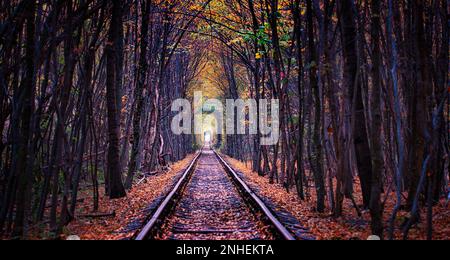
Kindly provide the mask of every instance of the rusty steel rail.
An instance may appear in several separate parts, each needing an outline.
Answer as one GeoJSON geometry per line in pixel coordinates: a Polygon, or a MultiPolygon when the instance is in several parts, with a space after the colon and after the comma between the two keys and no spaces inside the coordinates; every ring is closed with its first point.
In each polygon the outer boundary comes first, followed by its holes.
{"type": "Polygon", "coordinates": [[[189,166],[184,172],[182,176],[174,188],[167,196],[158,208],[151,218],[144,227],[139,233],[134,240],[144,240],[148,239],[151,234],[154,230],[157,225],[160,224],[160,221],[173,205],[175,199],[182,191],[188,182],[194,170],[198,160],[202,154],[202,149],[195,157],[192,161],[189,166]]]}
{"type": "Polygon", "coordinates": [[[248,185],[244,182],[230,165],[214,150],[214,152],[219,160],[222,164],[222,165],[233,180],[236,185],[253,206],[265,216],[270,223],[275,229],[283,240],[296,240],[294,237],[278,219],[272,212],[266,204],[260,199],[258,195],[254,193],[248,185]]]}

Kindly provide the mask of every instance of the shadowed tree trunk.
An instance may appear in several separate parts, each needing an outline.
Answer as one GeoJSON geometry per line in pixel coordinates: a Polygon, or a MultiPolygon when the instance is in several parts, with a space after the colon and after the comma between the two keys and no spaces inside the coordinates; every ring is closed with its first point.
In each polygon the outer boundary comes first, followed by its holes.
{"type": "Polygon", "coordinates": [[[370,209],[372,220],[372,233],[381,237],[383,237],[383,225],[381,199],[383,170],[384,170],[382,131],[382,123],[381,96],[382,92],[381,77],[381,73],[380,69],[382,64],[381,56],[380,43],[381,17],[381,10],[380,1],[372,1],[372,26],[371,30],[372,38],[372,60],[373,64],[372,69],[372,80],[373,84],[371,105],[372,113],[372,127],[371,131],[372,149],[371,153],[372,157],[372,173],[371,186],[370,209]]]}
{"type": "Polygon", "coordinates": [[[148,38],[150,14],[151,4],[152,4],[151,0],[146,0],[141,3],[142,14],[140,58],[138,72],[139,73],[138,78],[134,99],[136,103],[136,107],[134,111],[133,120],[133,142],[130,160],[129,165],[128,174],[125,185],[126,189],[131,189],[135,173],[138,169],[138,158],[140,157],[139,152],[139,146],[141,142],[141,118],[143,110],[144,104],[144,99],[143,92],[147,76],[148,64],[147,60],[148,48],[148,38]]]}
{"type": "MultiPolygon", "coordinates": [[[[371,192],[372,170],[372,166],[370,146],[369,145],[370,139],[368,135],[369,132],[367,128],[371,124],[367,124],[366,111],[368,111],[365,106],[364,93],[368,94],[367,83],[365,80],[363,75],[362,64],[357,61],[367,60],[364,53],[365,39],[365,31],[362,24],[360,26],[358,34],[353,35],[348,39],[354,39],[355,43],[354,54],[353,56],[357,58],[354,62],[353,75],[352,80],[355,80],[350,89],[348,88],[352,110],[351,111],[352,116],[351,127],[352,135],[356,158],[356,164],[362,192],[364,208],[369,208],[371,192]]],[[[354,2],[348,12],[354,13],[358,11],[358,8],[354,2]]]]}
{"type": "Polygon", "coordinates": [[[35,90],[35,55],[34,51],[35,41],[35,19],[36,3],[30,0],[26,12],[26,52],[25,61],[26,65],[25,78],[22,86],[18,87],[19,94],[16,96],[19,98],[18,103],[20,110],[16,112],[19,117],[17,118],[18,122],[17,127],[18,132],[15,145],[15,152],[16,156],[13,158],[12,175],[17,177],[17,183],[16,212],[14,224],[13,236],[22,237],[24,234],[24,226],[26,222],[26,207],[29,202],[26,201],[28,192],[31,192],[31,180],[32,176],[27,176],[27,167],[26,163],[28,154],[28,142],[31,136],[31,123],[34,106],[35,90]]]}
{"type": "Polygon", "coordinates": [[[388,239],[392,241],[394,234],[394,227],[398,212],[402,205],[402,198],[403,180],[405,157],[405,147],[404,138],[402,134],[402,128],[403,124],[402,120],[401,109],[400,92],[397,73],[398,64],[397,57],[398,53],[397,46],[397,41],[394,40],[394,32],[393,27],[394,19],[393,0],[389,0],[389,11],[387,25],[388,42],[391,47],[391,57],[390,62],[391,67],[390,72],[392,80],[393,92],[393,99],[395,114],[395,130],[397,139],[396,141],[398,148],[398,164],[395,170],[396,194],[396,203],[389,221],[388,239]]]}
{"type": "MultiPolygon", "coordinates": [[[[68,98],[62,97],[69,101],[65,110],[69,110],[73,104],[70,104],[70,91],[73,86],[74,76],[77,59],[76,49],[78,49],[81,37],[82,30],[74,26],[72,21],[67,24],[65,29],[66,33],[65,48],[65,60],[67,60],[66,73],[64,81],[64,88],[67,89],[66,94],[68,98]]],[[[66,165],[63,169],[63,173],[64,183],[61,190],[63,195],[61,204],[60,221],[56,227],[57,235],[61,234],[63,227],[69,223],[74,217],[69,209],[69,202],[70,190],[72,189],[73,179],[72,180],[73,174],[66,165]]],[[[67,16],[72,17],[74,12],[72,0],[69,0],[67,6],[67,16]]],[[[63,127],[68,123],[66,123],[68,116],[64,114],[62,124],[63,122],[63,127]]],[[[53,194],[52,200],[55,206],[56,205],[55,200],[57,200],[53,194]]],[[[55,208],[57,207],[52,207],[52,215],[55,208]]],[[[64,158],[62,153],[61,161],[64,158]]],[[[82,95],[80,92],[80,98],[82,95]]]]}
{"type": "Polygon", "coordinates": [[[311,153],[311,166],[315,181],[317,196],[317,212],[324,212],[325,208],[325,197],[326,193],[324,181],[323,159],[322,144],[321,140],[322,136],[322,122],[320,94],[317,75],[317,68],[318,64],[315,46],[314,35],[313,10],[312,0],[307,0],[307,9],[308,31],[310,58],[310,65],[309,63],[310,70],[309,74],[311,87],[314,100],[314,128],[311,153]]]}
{"type": "Polygon", "coordinates": [[[352,107],[349,103],[353,103],[352,101],[355,93],[354,89],[357,84],[357,60],[358,60],[356,47],[357,33],[353,10],[354,5],[353,0],[342,0],[339,5],[339,11],[341,15],[341,29],[344,63],[343,74],[343,88],[346,93],[346,97],[343,102],[344,106],[342,113],[339,132],[340,139],[339,137],[341,151],[338,155],[338,164],[336,198],[335,216],[341,216],[344,197],[352,194],[352,177],[350,161],[351,147],[351,141],[353,138],[347,133],[350,127],[350,123],[348,118],[352,113],[352,107]]]}
{"type": "Polygon", "coordinates": [[[105,51],[107,59],[107,80],[106,84],[107,88],[108,131],[108,152],[107,159],[108,189],[110,198],[115,199],[127,196],[122,181],[122,169],[120,163],[120,109],[118,106],[118,98],[120,90],[119,82],[118,78],[122,76],[117,74],[118,70],[117,67],[122,67],[120,63],[121,59],[119,58],[122,54],[120,47],[122,44],[123,19],[123,11],[122,2],[118,0],[112,0],[112,15],[107,46],[105,51]]]}
{"type": "Polygon", "coordinates": [[[295,39],[297,47],[296,54],[297,52],[297,63],[298,67],[297,84],[297,88],[299,97],[298,128],[297,153],[297,165],[296,182],[296,186],[299,197],[303,200],[305,199],[303,179],[304,179],[303,155],[304,147],[304,131],[302,123],[303,115],[303,77],[303,65],[302,42],[301,36],[302,26],[301,21],[300,0],[295,0],[295,3],[293,7],[294,24],[295,34],[295,39]]]}
{"type": "MultiPolygon", "coordinates": [[[[264,175],[264,174],[261,168],[261,156],[259,124],[259,108],[257,114],[258,130],[258,134],[254,136],[254,141],[253,145],[254,149],[253,160],[253,170],[259,174],[260,176],[264,175]]],[[[260,59],[255,59],[255,66],[253,72],[254,76],[255,98],[256,96],[257,107],[259,107],[260,101],[260,71],[261,63],[260,59]]],[[[252,26],[253,32],[256,36],[258,32],[259,28],[259,22],[255,12],[255,8],[253,0],[248,0],[248,3],[252,19],[252,26]]],[[[255,55],[259,54],[260,50],[258,41],[255,39],[253,46],[255,55]]]]}
{"type": "Polygon", "coordinates": [[[101,28],[104,23],[104,10],[101,14],[93,19],[93,24],[91,28],[96,30],[86,49],[88,49],[84,60],[85,75],[82,81],[81,103],[80,130],[81,137],[77,147],[76,166],[73,171],[73,182],[71,203],[70,208],[70,212],[74,218],[77,201],[79,185],[82,173],[83,165],[83,158],[86,148],[86,143],[88,136],[89,124],[88,119],[89,113],[88,109],[90,104],[90,98],[93,92],[92,80],[93,76],[93,70],[95,63],[95,54],[97,50],[96,46],[101,32],[101,28]]]}
{"type": "Polygon", "coordinates": [[[420,175],[423,170],[423,163],[425,159],[426,136],[427,122],[427,94],[429,90],[427,87],[430,79],[426,61],[429,54],[425,42],[424,19],[424,2],[419,0],[414,0],[412,3],[412,8],[415,32],[414,30],[414,42],[413,40],[415,61],[414,63],[416,71],[417,85],[414,89],[413,99],[412,128],[411,140],[413,150],[411,151],[412,155],[411,174],[408,198],[407,202],[408,208],[412,208],[419,184],[420,175]]]}

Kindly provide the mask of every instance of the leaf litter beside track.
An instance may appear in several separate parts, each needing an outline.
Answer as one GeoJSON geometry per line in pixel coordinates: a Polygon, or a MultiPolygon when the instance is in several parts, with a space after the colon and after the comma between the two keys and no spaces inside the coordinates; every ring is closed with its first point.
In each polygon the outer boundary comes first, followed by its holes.
{"type": "MultiPolygon", "coordinates": [[[[70,224],[65,232],[66,236],[73,235],[77,235],[83,240],[117,240],[128,239],[132,237],[137,229],[141,227],[148,216],[148,208],[154,201],[168,193],[170,189],[193,159],[195,155],[190,155],[185,159],[173,165],[170,171],[149,177],[146,181],[134,187],[128,194],[126,198],[111,201],[106,197],[102,196],[100,199],[100,207],[99,212],[116,212],[115,217],[97,218],[78,218],[70,224]]],[[[78,215],[86,214],[92,212],[92,199],[87,199],[79,205],[78,215]]]]}
{"type": "MultiPolygon", "coordinates": [[[[344,216],[339,218],[333,218],[329,212],[322,214],[315,212],[315,196],[314,189],[310,189],[310,199],[306,201],[299,200],[294,187],[289,194],[285,188],[278,184],[270,184],[268,177],[262,177],[248,168],[246,164],[232,158],[224,156],[229,163],[239,172],[243,174],[242,176],[247,183],[258,195],[267,199],[271,200],[278,210],[287,211],[297,218],[301,224],[308,228],[315,237],[320,240],[348,240],[352,239],[363,240],[367,239],[371,235],[370,228],[370,215],[368,211],[363,211],[363,217],[358,217],[353,206],[349,200],[345,200],[344,205],[344,216]]],[[[450,235],[450,207],[443,199],[433,210],[434,239],[439,240],[446,240],[450,235]]],[[[426,240],[426,224],[424,218],[423,221],[413,228],[410,233],[409,239],[416,240],[426,240]]],[[[384,223],[387,223],[395,203],[394,199],[388,199],[384,215],[385,219],[384,223]]],[[[361,192],[359,184],[355,182],[355,198],[358,203],[362,204],[361,192]]],[[[396,227],[400,226],[409,213],[405,212],[400,212],[396,222],[396,227]]],[[[396,230],[395,235],[396,239],[401,239],[402,237],[400,230],[396,230]]],[[[426,211],[422,209],[421,216],[426,217],[426,211]]],[[[389,198],[396,198],[394,194],[389,198]]]]}

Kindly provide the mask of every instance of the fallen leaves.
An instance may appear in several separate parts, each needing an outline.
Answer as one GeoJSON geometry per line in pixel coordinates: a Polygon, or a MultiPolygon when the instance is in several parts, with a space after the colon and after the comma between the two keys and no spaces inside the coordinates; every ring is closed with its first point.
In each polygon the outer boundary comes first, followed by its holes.
{"type": "MultiPolygon", "coordinates": [[[[315,197],[313,190],[309,200],[305,201],[300,200],[295,192],[288,193],[282,185],[274,184],[270,184],[267,178],[258,176],[258,174],[253,172],[243,163],[233,159],[227,158],[234,168],[243,173],[245,180],[254,191],[259,195],[270,199],[279,209],[286,210],[297,218],[302,224],[306,226],[317,239],[322,240],[366,240],[372,235],[370,229],[370,215],[369,211],[363,211],[363,217],[358,217],[351,202],[347,199],[344,203],[344,216],[340,218],[335,218],[330,214],[321,214],[314,211],[315,197]]],[[[434,227],[433,238],[437,240],[447,240],[450,236],[450,208],[443,199],[434,209],[433,223],[434,227]]],[[[414,240],[425,240],[427,235],[425,222],[413,227],[408,238],[414,240]]],[[[388,219],[395,204],[395,195],[392,195],[387,201],[384,217],[385,219],[384,223],[388,223],[388,219]]],[[[359,185],[355,185],[355,198],[358,204],[362,204],[362,199],[359,185]]],[[[400,227],[404,218],[407,217],[408,212],[401,212],[398,217],[396,223],[396,227],[400,227]]],[[[402,239],[401,230],[397,229],[395,233],[395,239],[402,239]]],[[[426,216],[426,212],[423,210],[421,215],[426,216]]]]}
{"type": "Polygon", "coordinates": [[[214,154],[205,154],[200,158],[195,171],[180,200],[173,214],[168,218],[163,226],[163,233],[160,239],[167,240],[253,240],[258,239],[269,240],[273,239],[267,227],[254,216],[221,166],[214,154]]]}
{"type": "MultiPolygon", "coordinates": [[[[101,218],[89,218],[77,217],[67,228],[65,233],[67,237],[74,235],[78,236],[83,240],[118,240],[131,238],[134,234],[135,230],[126,228],[135,221],[143,221],[147,216],[145,210],[153,201],[168,191],[172,185],[191,161],[193,157],[192,155],[175,164],[169,172],[150,177],[139,185],[136,185],[128,194],[126,198],[115,200],[110,200],[106,197],[100,198],[100,212],[115,212],[115,217],[111,214],[101,218]]],[[[92,199],[86,199],[79,205],[78,216],[85,215],[92,211],[92,199]]]]}

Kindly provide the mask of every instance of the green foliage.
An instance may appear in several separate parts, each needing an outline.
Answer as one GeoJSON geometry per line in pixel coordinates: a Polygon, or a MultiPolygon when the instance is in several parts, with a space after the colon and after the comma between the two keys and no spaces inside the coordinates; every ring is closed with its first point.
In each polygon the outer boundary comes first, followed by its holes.
{"type": "Polygon", "coordinates": [[[256,34],[252,31],[254,30],[249,30],[241,32],[243,38],[245,42],[251,43],[255,43],[255,42],[261,47],[268,47],[271,43],[270,37],[268,33],[266,32],[269,30],[270,26],[268,23],[264,23],[264,25],[261,25],[257,31],[256,34]]]}

